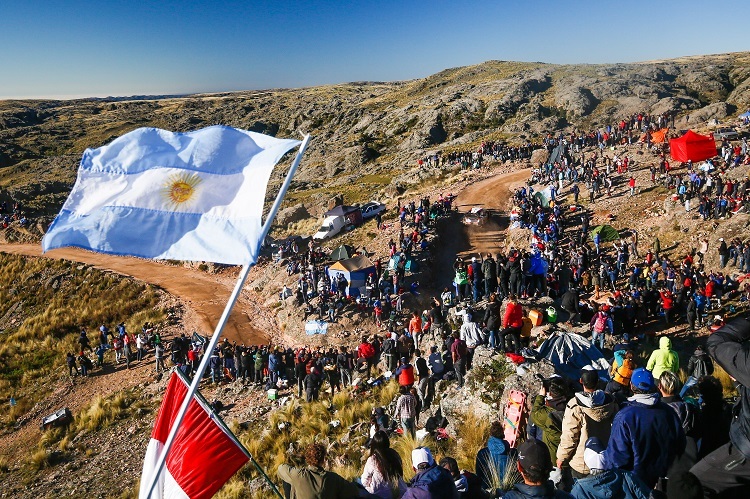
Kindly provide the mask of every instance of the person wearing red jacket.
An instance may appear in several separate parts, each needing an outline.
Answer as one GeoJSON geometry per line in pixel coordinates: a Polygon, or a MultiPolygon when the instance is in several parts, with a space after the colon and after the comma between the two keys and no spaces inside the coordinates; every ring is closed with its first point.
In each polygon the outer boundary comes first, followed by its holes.
{"type": "Polygon", "coordinates": [[[670,323],[673,307],[673,303],[674,301],[672,293],[665,287],[660,292],[662,303],[662,307],[664,312],[664,316],[666,324],[669,325],[670,323]]]}
{"type": "Polygon", "coordinates": [[[515,295],[511,294],[509,297],[502,323],[503,328],[499,334],[499,343],[500,347],[503,351],[507,351],[506,340],[506,335],[510,335],[512,350],[516,354],[520,353],[521,343],[520,337],[523,324],[523,313],[522,306],[518,303],[515,295]]]}

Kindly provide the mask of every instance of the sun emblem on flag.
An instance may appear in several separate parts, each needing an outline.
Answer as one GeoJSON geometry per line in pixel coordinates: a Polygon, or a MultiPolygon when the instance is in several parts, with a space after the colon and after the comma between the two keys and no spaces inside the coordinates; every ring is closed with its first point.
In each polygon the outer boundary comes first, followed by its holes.
{"type": "Polygon", "coordinates": [[[195,173],[177,173],[169,176],[161,190],[162,194],[169,205],[173,208],[186,205],[195,198],[196,189],[201,182],[200,176],[195,173]]]}

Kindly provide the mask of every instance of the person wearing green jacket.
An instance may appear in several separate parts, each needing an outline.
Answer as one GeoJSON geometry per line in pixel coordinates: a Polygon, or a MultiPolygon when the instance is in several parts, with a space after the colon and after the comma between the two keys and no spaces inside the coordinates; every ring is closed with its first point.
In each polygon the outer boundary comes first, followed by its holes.
{"type": "Polygon", "coordinates": [[[654,379],[658,379],[664,371],[670,371],[676,373],[679,371],[679,356],[672,348],[671,340],[667,336],[662,336],[659,341],[659,348],[652,353],[647,363],[646,369],[652,372],[654,379]]]}
{"type": "MultiPolygon", "coordinates": [[[[553,378],[543,382],[539,395],[534,398],[530,416],[531,422],[542,430],[542,441],[546,445],[550,452],[550,456],[556,456],[558,447],[560,445],[562,430],[562,426],[566,404],[568,402],[567,387],[561,378],[553,378]]],[[[550,457],[549,467],[553,467],[555,463],[552,462],[550,457]]]]}
{"type": "Polygon", "coordinates": [[[457,262],[455,270],[454,287],[455,285],[457,301],[460,301],[467,297],[468,293],[468,286],[469,282],[468,275],[465,264],[461,262],[457,262]]]}

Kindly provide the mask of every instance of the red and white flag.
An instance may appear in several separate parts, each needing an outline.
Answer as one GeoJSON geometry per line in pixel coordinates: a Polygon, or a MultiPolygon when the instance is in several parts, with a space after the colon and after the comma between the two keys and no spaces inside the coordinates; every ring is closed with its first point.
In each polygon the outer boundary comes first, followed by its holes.
{"type": "Polygon", "coordinates": [[[198,395],[191,401],[166,460],[165,467],[162,471],[150,497],[148,493],[160,455],[189,387],[186,378],[173,371],[146,451],[140,485],[139,499],[192,499],[211,498],[229,479],[239,469],[250,460],[250,455],[218,417],[214,415],[203,398],[198,395]]]}

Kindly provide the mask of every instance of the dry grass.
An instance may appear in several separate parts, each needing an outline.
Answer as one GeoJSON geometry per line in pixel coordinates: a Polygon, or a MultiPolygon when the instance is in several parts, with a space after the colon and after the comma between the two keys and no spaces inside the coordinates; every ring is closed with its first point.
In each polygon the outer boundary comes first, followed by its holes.
{"type": "Polygon", "coordinates": [[[467,413],[457,429],[458,433],[456,436],[457,443],[453,456],[457,461],[460,468],[472,470],[475,468],[475,462],[477,453],[486,443],[489,436],[490,422],[488,419],[481,419],[472,413],[467,413]]]}
{"type": "Polygon", "coordinates": [[[714,369],[713,376],[717,378],[721,383],[723,390],[724,398],[731,398],[739,395],[735,386],[735,382],[732,378],[718,363],[714,363],[714,369]]]}
{"type": "Polygon", "coordinates": [[[26,466],[33,470],[39,470],[67,460],[70,452],[76,449],[83,452],[89,458],[96,453],[94,449],[77,446],[73,444],[77,436],[86,433],[92,433],[111,426],[129,417],[137,410],[147,404],[141,401],[135,391],[127,390],[108,397],[97,396],[75,416],[72,422],[65,427],[52,428],[43,432],[36,447],[32,448],[25,460],[26,466]]]}
{"type": "Polygon", "coordinates": [[[39,258],[30,258],[0,253],[0,317],[4,322],[0,327],[5,333],[0,341],[0,391],[15,397],[17,406],[4,405],[0,411],[0,423],[10,426],[53,389],[56,371],[61,374],[65,371],[65,354],[77,350],[76,338],[81,327],[89,330],[92,344],[96,344],[95,331],[102,322],[111,325],[124,320],[129,330],[136,330],[146,321],[157,323],[164,319],[164,312],[158,308],[159,292],[151,286],[111,273],[104,272],[76,263],[39,258]]]}

